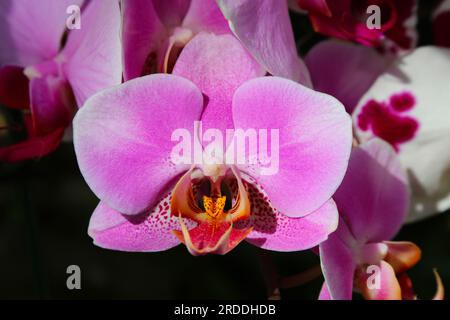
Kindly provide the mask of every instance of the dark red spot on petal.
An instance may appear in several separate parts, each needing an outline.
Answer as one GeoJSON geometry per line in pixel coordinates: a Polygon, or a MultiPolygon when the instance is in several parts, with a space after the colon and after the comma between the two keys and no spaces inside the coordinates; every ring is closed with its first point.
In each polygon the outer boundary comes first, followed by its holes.
{"type": "Polygon", "coordinates": [[[402,112],[412,109],[415,106],[416,102],[415,98],[411,93],[407,92],[403,92],[403,93],[391,95],[390,102],[391,107],[397,111],[402,112]]]}
{"type": "Polygon", "coordinates": [[[364,131],[371,130],[374,135],[388,142],[398,151],[399,149],[399,145],[413,139],[419,127],[419,124],[417,120],[409,116],[404,116],[398,113],[411,109],[415,104],[415,97],[410,93],[403,93],[394,95],[390,99],[390,104],[383,102],[379,102],[375,100],[370,100],[363,106],[362,111],[358,116],[357,122],[360,129],[364,131]]]}

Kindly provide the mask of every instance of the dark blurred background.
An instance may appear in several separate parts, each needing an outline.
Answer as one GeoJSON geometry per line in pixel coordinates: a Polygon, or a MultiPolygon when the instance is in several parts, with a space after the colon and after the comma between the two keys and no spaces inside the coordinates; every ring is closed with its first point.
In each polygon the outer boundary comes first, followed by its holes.
{"type": "MultiPolygon", "coordinates": [[[[18,164],[0,164],[0,299],[29,298],[90,299],[97,298],[152,299],[238,299],[267,298],[266,285],[261,267],[261,256],[272,261],[279,275],[289,276],[319,265],[319,258],[313,252],[283,253],[263,251],[244,242],[226,256],[192,257],[183,246],[161,253],[127,253],[105,250],[94,246],[86,233],[90,216],[97,203],[97,199],[86,185],[78,170],[72,144],[64,143],[55,153],[42,159],[18,164]],[[68,290],[66,286],[67,275],[66,270],[69,265],[78,265],[81,269],[81,290],[68,290]]],[[[446,213],[421,222],[405,226],[396,239],[412,241],[422,248],[422,261],[409,272],[419,297],[429,300],[434,294],[436,287],[432,269],[437,268],[446,287],[450,289],[450,214],[446,213]]],[[[299,47],[303,53],[323,38],[313,33],[307,18],[292,13],[292,20],[299,47]]],[[[297,288],[281,290],[282,299],[316,299],[323,281],[320,275],[317,279],[297,288]]],[[[421,1],[419,26],[421,35],[420,45],[430,43],[430,1],[421,1]]]]}

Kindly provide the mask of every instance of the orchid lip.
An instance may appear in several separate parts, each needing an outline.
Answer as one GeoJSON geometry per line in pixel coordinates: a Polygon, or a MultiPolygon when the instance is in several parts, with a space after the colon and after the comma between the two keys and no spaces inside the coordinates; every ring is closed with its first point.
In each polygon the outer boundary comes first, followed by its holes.
{"type": "Polygon", "coordinates": [[[197,221],[202,222],[209,219],[223,219],[230,222],[234,222],[249,217],[250,207],[247,191],[244,186],[240,176],[236,170],[232,167],[226,168],[220,165],[223,174],[219,175],[210,176],[200,169],[193,167],[182,176],[172,191],[171,210],[175,215],[179,215],[197,221]]]}
{"type": "Polygon", "coordinates": [[[174,234],[186,245],[191,254],[198,255],[209,253],[223,254],[231,250],[244,239],[250,233],[252,228],[237,229],[233,226],[235,222],[248,219],[250,215],[250,203],[247,192],[237,171],[231,167],[217,166],[212,169],[219,170],[223,173],[211,176],[205,173],[210,173],[207,169],[202,176],[194,166],[179,180],[172,193],[171,213],[179,217],[181,231],[173,230],[174,234]],[[185,218],[195,221],[199,224],[189,231],[184,222],[185,218]]]}

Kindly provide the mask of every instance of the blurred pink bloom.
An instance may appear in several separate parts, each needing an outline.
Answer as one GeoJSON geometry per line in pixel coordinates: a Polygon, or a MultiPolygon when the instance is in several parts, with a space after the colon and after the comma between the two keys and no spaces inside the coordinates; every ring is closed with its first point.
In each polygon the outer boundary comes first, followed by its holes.
{"type": "Polygon", "coordinates": [[[448,100],[450,102],[450,50],[433,46],[418,48],[401,57],[380,54],[374,49],[353,44],[334,41],[323,41],[311,49],[305,60],[311,75],[314,89],[334,96],[344,104],[347,111],[353,115],[355,138],[363,142],[377,136],[388,142],[396,149],[403,167],[409,172],[408,177],[412,192],[409,221],[419,220],[437,213],[446,211],[450,206],[450,148],[448,136],[450,129],[448,100]]]}
{"type": "Polygon", "coordinates": [[[144,75],[161,72],[171,72],[180,53],[186,45],[200,32],[205,32],[221,35],[234,33],[241,43],[262,67],[267,72],[273,75],[288,78],[309,86],[310,82],[307,70],[297,54],[292,29],[289,18],[287,3],[283,1],[237,0],[233,1],[223,0],[218,1],[219,5],[213,0],[122,0],[123,18],[123,28],[122,32],[124,61],[124,77],[125,81],[144,75]]]}
{"type": "Polygon", "coordinates": [[[83,0],[45,0],[41,1],[19,0],[6,0],[0,2],[0,20],[2,24],[0,32],[0,103],[8,107],[23,111],[24,125],[23,129],[27,134],[27,140],[12,145],[0,148],[0,161],[17,161],[29,158],[43,156],[54,150],[59,144],[65,130],[70,124],[77,107],[81,107],[86,99],[97,91],[121,82],[121,58],[119,33],[120,25],[120,15],[118,2],[107,3],[103,1],[86,2],[83,7],[83,0]],[[82,6],[81,19],[81,29],[66,30],[66,21],[69,17],[65,10],[71,5],[82,6]]]}
{"type": "Polygon", "coordinates": [[[343,103],[348,113],[352,113],[362,96],[366,93],[381,74],[386,70],[393,60],[393,56],[381,54],[372,48],[351,43],[333,40],[328,40],[321,42],[312,48],[306,56],[305,61],[310,73],[314,90],[326,93],[335,97],[343,103]]]}
{"type": "Polygon", "coordinates": [[[184,242],[192,254],[227,253],[244,239],[263,248],[280,251],[292,251],[308,249],[323,241],[336,229],[338,215],[331,197],[345,173],[351,145],[351,123],[341,104],[332,97],[318,93],[289,80],[277,77],[259,77],[264,73],[235,37],[229,34],[219,35],[200,33],[186,45],[176,63],[172,75],[155,74],[131,80],[116,88],[107,90],[89,99],[74,119],[74,143],[80,169],[88,184],[101,201],[91,218],[89,233],[97,245],[106,248],[128,251],[158,251],[168,249],[184,242]],[[262,175],[260,165],[176,165],[169,160],[173,144],[170,137],[175,129],[186,128],[194,137],[193,122],[202,120],[203,128],[232,129],[280,129],[279,172],[270,176],[262,175]]]}
{"type": "Polygon", "coordinates": [[[297,3],[300,8],[307,11],[316,32],[329,36],[347,40],[355,41],[368,46],[381,47],[386,47],[389,51],[408,50],[414,48],[417,40],[417,36],[415,28],[417,22],[416,13],[417,5],[416,0],[307,0],[297,0],[297,3]],[[366,11],[372,5],[376,5],[380,8],[381,16],[381,23],[380,28],[374,28],[370,29],[367,25],[367,21],[371,14],[366,11]]]}
{"type": "Polygon", "coordinates": [[[380,139],[373,139],[354,149],[351,156],[348,170],[343,182],[334,196],[340,216],[338,228],[319,248],[322,268],[325,280],[320,296],[321,299],[347,300],[352,298],[352,292],[355,288],[367,299],[385,300],[400,299],[414,299],[411,282],[405,272],[419,261],[421,254],[420,249],[412,243],[388,241],[398,232],[406,216],[409,203],[409,194],[406,173],[392,148],[380,139]],[[371,282],[371,278],[378,277],[378,281],[371,282]]]}

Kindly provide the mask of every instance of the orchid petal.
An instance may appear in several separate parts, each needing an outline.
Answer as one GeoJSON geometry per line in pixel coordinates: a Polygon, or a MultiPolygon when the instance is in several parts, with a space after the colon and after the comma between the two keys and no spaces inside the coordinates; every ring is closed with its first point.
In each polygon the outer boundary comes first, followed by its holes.
{"type": "Polygon", "coordinates": [[[179,228],[179,220],[171,215],[169,209],[169,199],[165,198],[160,203],[152,212],[141,214],[143,215],[126,216],[112,209],[103,202],[99,203],[90,220],[88,233],[96,245],[103,248],[122,251],[139,252],[150,252],[167,250],[181,243],[171,231],[179,228]]]}
{"type": "Polygon", "coordinates": [[[322,270],[329,293],[332,300],[352,300],[353,280],[356,266],[352,252],[348,246],[342,242],[342,240],[336,234],[332,234],[327,241],[323,242],[319,247],[322,270]]]}
{"type": "Polygon", "coordinates": [[[193,123],[200,118],[203,102],[203,98],[197,87],[189,81],[178,76],[157,74],[135,79],[115,88],[105,90],[92,97],[77,114],[74,120],[74,144],[80,169],[87,183],[98,197],[112,208],[127,214],[138,214],[155,205],[162,192],[166,191],[176,176],[189,169],[188,165],[175,164],[170,160],[173,146],[172,135],[176,129],[185,129],[193,136],[193,123]]]}
{"type": "MultiPolygon", "coordinates": [[[[252,176],[262,185],[274,207],[287,216],[294,217],[304,216],[316,210],[330,198],[341,182],[346,170],[351,147],[352,134],[350,120],[343,107],[337,100],[330,96],[316,92],[287,79],[275,77],[263,77],[246,82],[236,92],[233,99],[233,118],[235,128],[246,130],[250,128],[256,130],[262,129],[279,132],[279,150],[271,150],[278,153],[279,165],[272,171],[262,166],[260,158],[257,164],[249,163],[241,166],[243,171],[247,171],[252,176]]],[[[248,154],[246,160],[254,158],[255,154],[248,154]]],[[[271,136],[268,146],[274,144],[271,136]]]]}
{"type": "Polygon", "coordinates": [[[204,130],[211,128],[224,130],[233,128],[231,110],[232,96],[236,89],[243,83],[248,80],[263,74],[262,70],[241,45],[237,39],[231,35],[217,35],[204,33],[200,33],[191,40],[183,50],[174,67],[173,74],[181,76],[189,79],[196,84],[207,98],[207,105],[202,115],[202,126],[204,130]]]}
{"type": "Polygon", "coordinates": [[[1,0],[0,5],[0,65],[13,65],[25,67],[31,65],[54,58],[58,52],[61,44],[62,37],[66,27],[66,21],[70,16],[65,12],[69,6],[74,5],[82,6],[83,0],[43,0],[39,1],[31,0],[1,0]]]}
{"type": "Polygon", "coordinates": [[[330,200],[317,210],[307,216],[299,218],[291,218],[277,212],[274,216],[266,215],[256,215],[252,217],[254,229],[247,238],[249,242],[264,249],[284,252],[295,251],[299,251],[313,248],[327,239],[329,234],[336,230],[338,218],[338,214],[334,202],[330,200]]]}
{"type": "Polygon", "coordinates": [[[356,240],[362,243],[373,242],[378,242],[392,238],[399,230],[406,216],[409,202],[409,194],[406,175],[393,149],[386,143],[379,139],[374,139],[361,145],[353,150],[346,175],[341,185],[334,196],[340,214],[348,225],[356,240]]]}
{"type": "Polygon", "coordinates": [[[160,20],[154,7],[153,1],[145,0],[122,0],[121,4],[122,16],[122,32],[124,68],[124,80],[127,81],[142,75],[147,60],[153,57],[155,59],[163,40],[168,36],[168,32],[163,24],[160,20]]]}
{"type": "Polygon", "coordinates": [[[357,105],[358,101],[367,91],[379,76],[387,67],[391,59],[382,55],[372,48],[349,43],[334,41],[325,41],[320,43],[311,49],[305,59],[306,63],[311,75],[313,86],[315,90],[329,94],[335,97],[343,103],[346,108],[347,112],[351,113],[357,105]]]}
{"type": "Polygon", "coordinates": [[[64,79],[50,75],[42,78],[33,78],[30,82],[30,91],[31,107],[34,129],[37,134],[44,134],[59,127],[67,127],[71,122],[73,115],[73,111],[71,108],[73,98],[68,84],[64,79]]]}
{"type": "Polygon", "coordinates": [[[329,292],[328,288],[326,284],[326,282],[324,282],[321,288],[321,289],[318,300],[331,300],[331,296],[329,292]]]}
{"type": "Polygon", "coordinates": [[[196,33],[203,31],[210,32],[218,35],[221,34],[230,33],[230,29],[227,21],[220,10],[215,0],[191,0],[190,6],[182,25],[196,33]]]}
{"type": "Polygon", "coordinates": [[[287,1],[236,0],[219,0],[218,3],[223,13],[229,22],[231,29],[247,49],[266,70],[273,75],[288,78],[309,87],[311,86],[311,82],[307,68],[298,56],[288,12],[287,1]]]}
{"type": "Polygon", "coordinates": [[[264,249],[287,252],[288,251],[297,251],[309,249],[316,246],[327,239],[329,234],[336,230],[338,222],[338,213],[334,201],[330,200],[317,210],[307,216],[300,218],[290,218],[273,208],[268,200],[263,190],[255,183],[247,183],[247,187],[249,194],[252,210],[250,219],[240,223],[239,228],[253,226],[253,231],[247,236],[247,241],[264,249]]]}
{"type": "Polygon", "coordinates": [[[444,211],[450,207],[450,141],[447,137],[450,133],[450,124],[448,120],[450,95],[449,85],[450,79],[450,50],[436,47],[421,47],[405,57],[399,59],[382,75],[378,79],[361,100],[353,115],[356,126],[356,135],[363,141],[376,135],[389,142],[397,149],[403,166],[407,169],[413,193],[412,204],[410,210],[409,221],[421,219],[435,213],[444,211]],[[431,76],[434,80],[430,81],[431,76]]]}
{"type": "Polygon", "coordinates": [[[122,79],[122,65],[120,33],[120,13],[118,1],[114,0],[113,2],[99,1],[91,1],[83,12],[83,26],[78,30],[72,30],[67,41],[67,44],[62,53],[62,59],[69,59],[64,66],[64,72],[71,85],[79,107],[83,105],[86,99],[95,93],[99,91],[114,85],[120,84],[122,79]]]}
{"type": "Polygon", "coordinates": [[[153,4],[153,6],[158,16],[160,21],[168,28],[173,28],[179,26],[182,22],[188,10],[192,0],[150,0],[153,4]]]}

